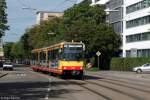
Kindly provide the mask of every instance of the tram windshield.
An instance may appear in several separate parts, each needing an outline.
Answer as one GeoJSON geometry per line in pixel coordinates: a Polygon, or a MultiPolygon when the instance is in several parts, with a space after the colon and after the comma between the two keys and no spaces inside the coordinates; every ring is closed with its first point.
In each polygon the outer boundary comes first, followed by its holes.
{"type": "Polygon", "coordinates": [[[72,61],[77,60],[81,60],[83,57],[83,45],[79,44],[67,44],[69,45],[64,45],[64,52],[62,54],[62,58],[65,60],[71,60],[72,61]]]}

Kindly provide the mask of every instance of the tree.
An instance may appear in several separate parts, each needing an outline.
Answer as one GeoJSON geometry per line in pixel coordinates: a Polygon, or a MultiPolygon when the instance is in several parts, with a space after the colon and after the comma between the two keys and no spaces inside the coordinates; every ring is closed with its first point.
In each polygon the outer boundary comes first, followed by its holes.
{"type": "Polygon", "coordinates": [[[2,35],[3,36],[5,32],[5,30],[8,30],[8,26],[6,25],[7,23],[7,14],[5,12],[6,7],[7,9],[6,2],[5,0],[1,0],[0,3],[0,39],[2,35]]]}
{"type": "Polygon", "coordinates": [[[24,54],[23,44],[20,42],[16,42],[12,47],[11,51],[11,55],[16,59],[23,59],[25,52],[24,54]]]}
{"type": "Polygon", "coordinates": [[[48,20],[43,22],[39,25],[35,25],[35,26],[27,30],[26,31],[24,35],[28,35],[28,40],[30,47],[34,48],[38,48],[47,46],[57,41],[58,41],[59,38],[62,37],[61,33],[58,32],[59,25],[61,20],[63,19],[59,18],[55,18],[52,20],[48,20]],[[50,33],[56,33],[52,35],[47,34],[50,33]]]}
{"type": "Polygon", "coordinates": [[[4,45],[4,54],[5,58],[9,59],[13,59],[13,56],[11,54],[11,50],[14,44],[13,42],[6,42],[4,45]]]}
{"type": "Polygon", "coordinates": [[[52,20],[43,21],[40,25],[36,25],[30,28],[26,29],[25,33],[23,35],[19,41],[18,42],[20,43],[15,43],[15,47],[14,45],[12,53],[14,56],[15,57],[20,57],[26,59],[32,58],[31,57],[31,50],[35,48],[39,48],[43,47],[48,46],[53,43],[55,43],[61,40],[63,40],[63,34],[59,33],[60,32],[59,27],[61,24],[59,23],[63,20],[60,18],[55,18],[52,20]],[[23,56],[17,56],[19,55],[15,53],[16,49],[18,49],[19,47],[23,50],[22,55],[23,56]],[[50,35],[47,33],[51,33],[51,32],[56,34],[50,35]]]}
{"type": "Polygon", "coordinates": [[[20,42],[23,44],[21,45],[24,51],[24,57],[22,58],[30,59],[30,55],[32,54],[30,54],[32,49],[33,49],[31,46],[29,40],[28,42],[29,34],[25,34],[21,37],[20,42]]]}

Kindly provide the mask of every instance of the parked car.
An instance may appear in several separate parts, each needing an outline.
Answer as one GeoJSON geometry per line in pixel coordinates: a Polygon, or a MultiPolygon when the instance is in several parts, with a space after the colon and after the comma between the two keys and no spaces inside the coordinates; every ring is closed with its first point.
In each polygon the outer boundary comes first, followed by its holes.
{"type": "Polygon", "coordinates": [[[8,69],[13,70],[14,69],[13,66],[12,62],[4,62],[3,66],[3,70],[7,70],[8,69]]]}
{"type": "Polygon", "coordinates": [[[146,64],[141,65],[143,66],[135,67],[134,66],[133,71],[137,72],[137,73],[150,72],[150,63],[146,63],[146,64]]]}

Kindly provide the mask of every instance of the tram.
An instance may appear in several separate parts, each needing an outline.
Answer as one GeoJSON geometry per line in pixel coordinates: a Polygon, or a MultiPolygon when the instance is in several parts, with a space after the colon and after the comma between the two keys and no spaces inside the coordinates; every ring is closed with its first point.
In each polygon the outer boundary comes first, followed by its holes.
{"type": "Polygon", "coordinates": [[[32,58],[31,62],[32,66],[31,66],[34,71],[38,71],[47,72],[53,74],[59,75],[63,77],[68,77],[73,76],[77,77],[81,79],[83,78],[84,70],[83,52],[85,51],[85,47],[84,43],[80,42],[62,42],[57,44],[56,44],[46,47],[32,50],[32,58]]]}

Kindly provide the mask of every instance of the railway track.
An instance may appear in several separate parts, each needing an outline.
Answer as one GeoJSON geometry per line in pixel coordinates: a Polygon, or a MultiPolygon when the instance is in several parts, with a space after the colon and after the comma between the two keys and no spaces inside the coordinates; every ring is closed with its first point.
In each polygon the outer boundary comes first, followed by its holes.
{"type": "Polygon", "coordinates": [[[122,90],[121,90],[111,87],[97,83],[89,81],[85,81],[85,82],[95,85],[106,88],[107,89],[112,90],[112,91],[120,93],[134,99],[139,100],[143,100],[145,99],[137,95],[133,94],[131,94],[122,90]]]}
{"type": "Polygon", "coordinates": [[[103,95],[103,94],[92,89],[82,85],[79,85],[82,87],[98,95],[99,96],[100,96],[107,100],[113,100],[111,98],[105,95],[103,95]]]}
{"type": "MultiPolygon", "coordinates": [[[[105,95],[104,95],[101,93],[88,87],[87,87],[81,83],[83,83],[83,81],[81,82],[78,81],[80,80],[76,81],[78,80],[74,80],[72,81],[68,80],[66,81],[72,84],[77,85],[95,94],[99,96],[104,98],[106,100],[113,100],[111,98],[105,95]]],[[[85,84],[85,80],[84,83],[85,84]]]]}
{"type": "MultiPolygon", "coordinates": [[[[145,99],[137,95],[133,94],[131,94],[127,92],[120,90],[117,89],[112,87],[107,86],[97,83],[85,80],[84,82],[87,84],[90,84],[94,86],[95,85],[99,87],[99,88],[103,88],[102,87],[117,93],[127,96],[133,100],[145,100],[145,99]]],[[[71,82],[74,84],[74,83],[92,92],[106,99],[107,100],[112,100],[114,99],[108,96],[109,95],[104,95],[104,94],[99,92],[99,91],[92,89],[84,85],[79,83],[79,81],[68,81],[71,82]]],[[[126,100],[128,100],[127,98],[126,100]]]]}
{"type": "MultiPolygon", "coordinates": [[[[117,86],[121,86],[121,87],[129,89],[129,91],[132,90],[139,92],[139,94],[142,93],[149,95],[150,93],[150,87],[146,85],[135,83],[131,82],[131,79],[130,81],[126,79],[127,80],[123,80],[111,79],[109,76],[109,79],[107,75],[107,78],[103,76],[104,77],[99,77],[96,79],[92,81],[92,79],[90,80],[86,79],[82,82],[86,82],[84,83],[89,84],[99,86],[99,88],[103,87],[104,88],[111,90],[115,92],[120,93],[129,97],[136,100],[148,100],[148,97],[146,97],[139,95],[135,93],[131,93],[127,91],[121,90],[119,88],[115,88],[108,85],[108,86],[104,84],[105,85],[101,84],[98,84],[101,82],[117,86]],[[95,82],[96,81],[98,82],[95,82]]],[[[104,98],[108,100],[112,100],[112,98],[106,95],[103,95],[103,93],[100,93],[96,90],[90,89],[92,88],[87,87],[82,84],[82,85],[78,83],[78,82],[77,80],[77,84],[82,87],[98,95],[103,97],[104,98]]]]}
{"type": "Polygon", "coordinates": [[[149,97],[150,91],[150,87],[146,85],[139,84],[135,82],[135,83],[130,80],[131,81],[127,80],[114,79],[114,77],[108,77],[107,75],[107,77],[104,75],[99,76],[101,77],[95,76],[98,78],[92,79],[86,79],[82,81],[83,80],[67,80],[59,79],[63,81],[64,81],[67,86],[67,84],[70,85],[68,84],[75,85],[79,85],[77,86],[81,87],[90,92],[97,95],[98,96],[102,98],[104,98],[104,100],[120,100],[122,98],[118,98],[116,99],[115,95],[116,96],[123,97],[124,100],[149,100],[150,96],[149,97]],[[132,92],[133,91],[135,92],[132,92]]]}
{"type": "MultiPolygon", "coordinates": [[[[112,84],[121,86],[133,89],[147,93],[150,93],[150,89],[148,90],[147,90],[133,86],[129,86],[131,85],[129,83],[125,85],[123,82],[123,84],[121,83],[117,83],[113,81],[115,80],[109,81],[109,79],[105,79],[107,80],[98,80],[96,81],[101,81],[106,82],[112,84]]],[[[138,83],[138,86],[142,86],[140,85],[138,83]]],[[[137,85],[137,84],[133,84],[136,85],[137,85]]],[[[119,80],[118,82],[120,82],[119,80]]],[[[111,79],[110,78],[110,80],[111,80],[111,79]]],[[[126,81],[126,83],[127,83],[127,82],[126,81]]],[[[147,87],[146,86],[146,88],[147,88],[147,87]]]]}
{"type": "MultiPolygon", "coordinates": [[[[96,77],[100,78],[98,80],[105,81],[103,80],[104,78],[106,82],[106,80],[116,81],[114,82],[120,82],[133,85],[140,86],[138,87],[150,88],[150,85],[146,85],[138,82],[141,82],[139,81],[126,78],[119,77],[115,76],[104,75],[100,74],[96,74],[92,76],[94,76],[96,75],[96,77]],[[98,75],[100,76],[97,76],[98,75]],[[136,82],[136,83],[135,84],[135,82],[136,82]]],[[[145,82],[143,81],[143,83],[147,83],[145,82]]]]}

